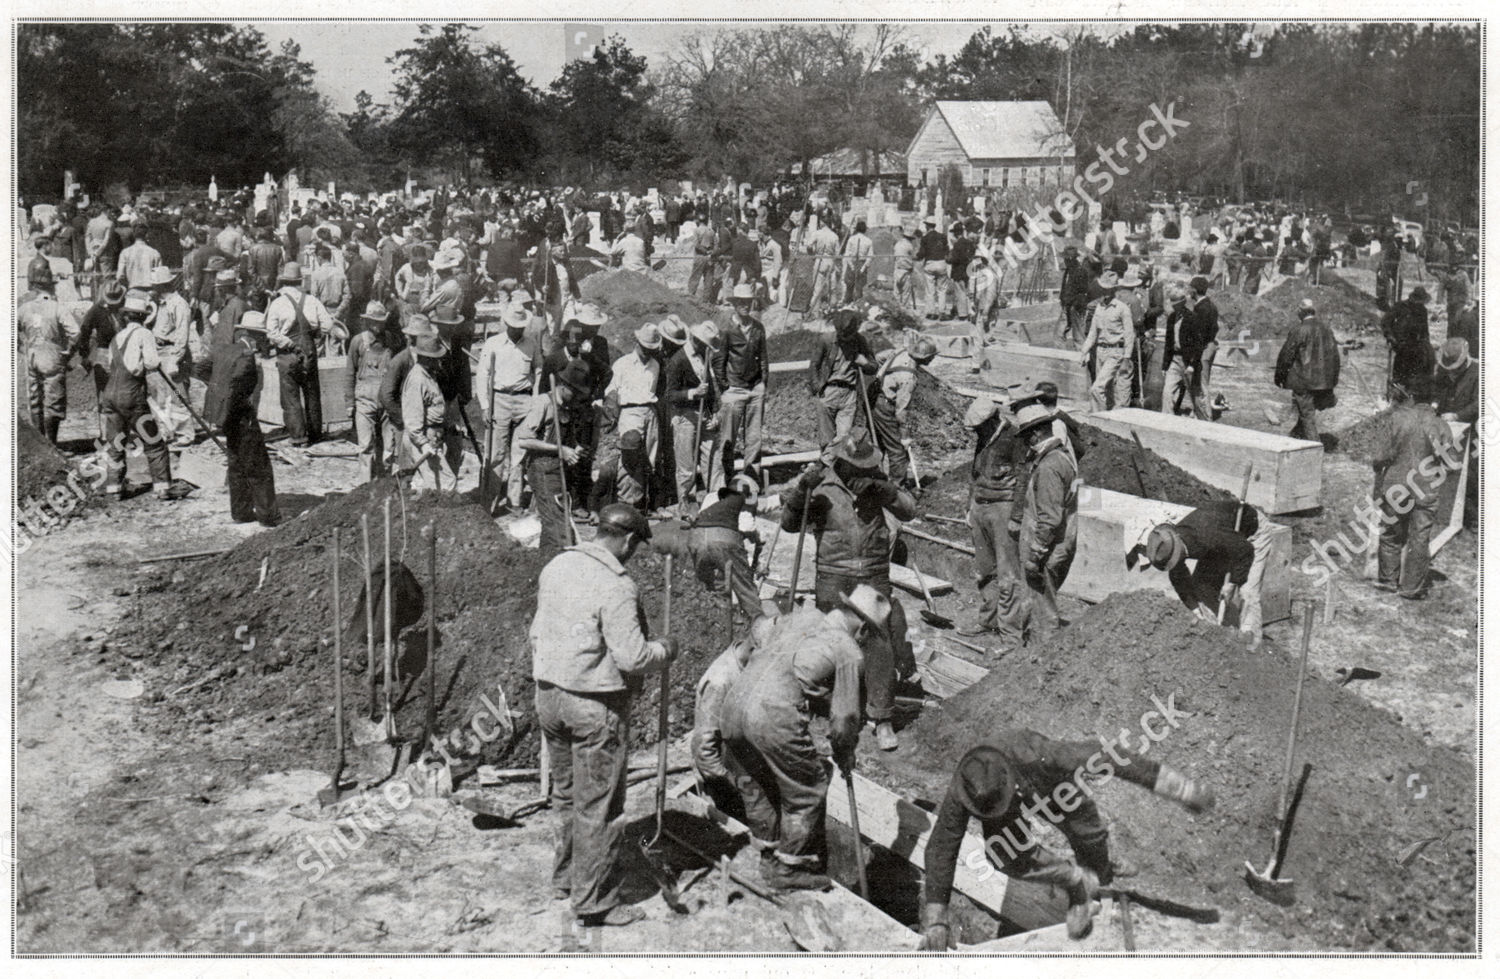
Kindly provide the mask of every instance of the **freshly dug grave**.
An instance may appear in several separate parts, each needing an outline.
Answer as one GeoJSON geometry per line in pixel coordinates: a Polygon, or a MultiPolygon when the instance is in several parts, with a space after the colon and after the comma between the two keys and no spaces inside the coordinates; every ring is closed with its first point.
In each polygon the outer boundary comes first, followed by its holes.
{"type": "MultiPolygon", "coordinates": [[[[127,616],[115,645],[128,658],[150,657],[161,676],[147,688],[169,692],[228,665],[236,672],[174,697],[154,694],[155,719],[167,730],[248,719],[260,724],[264,735],[246,747],[249,762],[266,770],[316,766],[328,757],[333,743],[329,548],[334,527],[343,529],[342,604],[346,621],[352,618],[363,582],[359,517],[369,514],[375,562],[381,561],[382,501],[393,496],[393,560],[403,559],[401,505],[392,480],[383,480],[320,505],[275,530],[254,535],[229,552],[182,570],[152,575],[142,587],[142,609],[127,616]],[[256,588],[265,561],[265,584],[256,588]]],[[[430,588],[422,529],[435,520],[438,538],[438,729],[445,733],[488,710],[480,695],[498,705],[497,686],[503,689],[510,710],[520,712],[513,735],[483,745],[479,760],[499,765],[535,765],[539,744],[534,712],[528,630],[536,608],[536,582],[543,565],[538,552],[515,544],[473,503],[458,497],[413,500],[407,497],[405,562],[424,590],[430,588]]],[[[684,648],[673,669],[671,712],[674,738],[690,728],[696,679],[727,642],[723,595],[710,595],[686,574],[678,574],[677,621],[684,648]]],[[[660,571],[655,555],[641,553],[630,569],[641,587],[653,635],[660,621],[660,571]]],[[[658,681],[651,677],[633,709],[631,735],[635,748],[655,743],[658,681]]],[[[354,717],[364,713],[366,648],[344,648],[346,711],[354,717]]],[[[396,728],[405,739],[420,736],[425,716],[424,688],[413,685],[396,709],[396,728]]],[[[400,648],[403,676],[413,677],[425,667],[426,615],[404,633],[400,648]]]]}
{"type": "Polygon", "coordinates": [[[1175,728],[1151,721],[1164,735],[1150,755],[1213,787],[1218,805],[1199,817],[1120,779],[1098,786],[1099,804],[1112,829],[1112,851],[1140,864],[1140,875],[1127,883],[1142,892],[1213,907],[1263,925],[1310,949],[1348,948],[1400,952],[1473,953],[1475,938],[1474,766],[1466,752],[1427,743],[1396,717],[1331,683],[1312,676],[1305,685],[1296,762],[1315,766],[1295,825],[1283,875],[1296,880],[1297,904],[1285,911],[1252,894],[1242,879],[1245,859],[1263,869],[1271,853],[1297,667],[1283,658],[1249,651],[1230,634],[1198,620],[1178,604],[1153,592],[1112,595],[1026,655],[1012,657],[980,682],[932,709],[904,731],[899,752],[870,761],[890,787],[939,801],[960,755],[982,737],[1004,727],[1032,728],[1052,737],[1093,741],[1127,728],[1132,746],[1142,743],[1142,716],[1162,702],[1186,714],[1175,728]],[[1413,842],[1440,836],[1421,857],[1399,862],[1413,842]]]}
{"type": "Polygon", "coordinates": [[[1285,336],[1297,321],[1296,313],[1303,298],[1312,301],[1320,317],[1339,337],[1350,337],[1367,332],[1379,322],[1381,315],[1372,298],[1339,277],[1336,271],[1323,270],[1321,286],[1314,286],[1302,278],[1293,278],[1255,296],[1248,296],[1237,288],[1211,291],[1210,295],[1220,312],[1220,341],[1236,339],[1245,331],[1247,339],[1285,336]]]}
{"type": "MultiPolygon", "coordinates": [[[[929,372],[920,371],[908,416],[909,428],[907,432],[922,460],[927,462],[964,447],[969,433],[961,424],[968,400],[954,393],[929,372]]],[[[816,400],[808,393],[808,371],[774,374],[768,385],[765,412],[765,442],[769,451],[775,452],[816,447],[819,443],[816,400]]],[[[830,333],[804,329],[784,332],[767,338],[771,362],[810,360],[830,333]]],[[[867,334],[876,353],[889,348],[893,343],[883,333],[867,334]]],[[[859,405],[854,426],[858,433],[866,430],[863,408],[859,405]]]]}
{"type": "Polygon", "coordinates": [[[584,300],[597,304],[610,318],[601,331],[616,351],[629,350],[635,331],[646,322],[658,323],[669,314],[676,313],[690,326],[708,319],[721,323],[727,321],[727,313],[709,306],[643,274],[624,270],[612,270],[596,272],[581,283],[580,290],[584,300]]]}

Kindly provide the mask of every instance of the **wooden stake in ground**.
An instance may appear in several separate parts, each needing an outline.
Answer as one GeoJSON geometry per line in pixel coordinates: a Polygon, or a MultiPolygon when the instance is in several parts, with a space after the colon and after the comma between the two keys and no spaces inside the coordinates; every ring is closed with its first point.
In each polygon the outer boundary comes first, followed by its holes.
{"type": "Polygon", "coordinates": [[[342,654],[342,630],[340,569],[341,557],[341,531],[336,526],[333,531],[332,560],[332,591],[334,710],[336,758],[330,786],[318,794],[322,804],[329,805],[338,801],[345,764],[345,739],[343,715],[342,654]]]}
{"type": "Polygon", "coordinates": [[[429,582],[427,642],[426,735],[422,741],[427,742],[435,733],[435,680],[437,661],[437,630],[436,626],[437,606],[437,568],[436,523],[435,519],[428,529],[428,562],[429,582]]]}
{"type": "Polygon", "coordinates": [[[365,624],[367,655],[367,666],[366,683],[368,698],[368,716],[373,717],[377,710],[376,691],[376,669],[373,596],[373,566],[370,542],[368,513],[361,515],[365,592],[365,624]]]}
{"type": "Polygon", "coordinates": [[[392,582],[391,569],[391,501],[388,495],[383,502],[384,536],[384,583],[383,588],[384,610],[384,687],[383,692],[384,712],[382,727],[387,742],[395,743],[397,734],[392,707],[392,690],[394,683],[392,582]]]}
{"type": "MultiPolygon", "coordinates": [[[[1247,465],[1242,485],[1242,489],[1237,501],[1234,525],[1234,530],[1237,535],[1240,530],[1245,502],[1253,474],[1253,465],[1247,465]]],[[[1221,589],[1218,614],[1218,625],[1223,626],[1227,611],[1228,602],[1223,598],[1221,589]]],[[[1225,587],[1230,583],[1230,574],[1226,573],[1224,581],[1225,587]]]]}

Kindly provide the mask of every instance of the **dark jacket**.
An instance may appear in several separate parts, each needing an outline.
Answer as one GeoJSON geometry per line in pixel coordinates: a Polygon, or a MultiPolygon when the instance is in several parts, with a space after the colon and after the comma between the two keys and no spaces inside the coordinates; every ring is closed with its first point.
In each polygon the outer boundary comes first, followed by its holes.
{"type": "Polygon", "coordinates": [[[247,416],[253,418],[257,411],[261,374],[254,353],[243,343],[233,343],[214,351],[211,377],[205,397],[204,406],[205,419],[210,425],[226,428],[247,416]]]}
{"type": "Polygon", "coordinates": [[[1427,311],[1424,304],[1407,299],[1394,304],[1381,320],[1381,329],[1395,355],[1392,370],[1392,381],[1402,384],[1414,377],[1431,373],[1435,365],[1435,357],[1431,346],[1427,311]]]}
{"type": "Polygon", "coordinates": [[[490,277],[498,282],[507,279],[523,280],[524,274],[521,248],[515,239],[508,237],[500,237],[493,240],[488,247],[486,255],[486,268],[490,277]]]}
{"type": "Polygon", "coordinates": [[[1274,376],[1275,386],[1295,391],[1325,391],[1334,389],[1339,381],[1341,361],[1337,342],[1330,328],[1314,315],[1299,321],[1290,331],[1277,357],[1274,376]]]}
{"type": "MultiPolygon", "coordinates": [[[[1121,768],[1101,748],[1099,741],[1057,741],[1031,730],[1011,729],[994,734],[981,743],[1004,754],[1013,783],[1010,804],[997,816],[980,820],[983,839],[997,841],[989,853],[992,861],[1007,848],[1001,842],[1012,843],[1018,854],[1031,835],[1026,810],[1035,811],[1064,784],[1076,784],[1080,770],[1103,779],[1113,775],[1153,790],[1160,771],[1159,761],[1133,755],[1125,745],[1114,749],[1128,760],[1121,768]]],[[[947,904],[950,898],[960,846],[972,816],[964,803],[970,794],[961,775],[956,771],[936,816],[925,850],[925,903],[947,904]]],[[[1048,808],[1063,815],[1058,828],[1067,837],[1080,864],[1100,875],[1102,880],[1111,879],[1106,836],[1095,804],[1089,796],[1075,791],[1080,803],[1069,813],[1060,805],[1048,808]]],[[[972,786],[976,795],[983,797],[999,791],[998,782],[981,780],[972,786]]]]}
{"type": "Polygon", "coordinates": [[[949,251],[947,237],[943,232],[934,229],[922,234],[914,259],[919,262],[934,261],[947,261],[949,251]]]}
{"type": "Polygon", "coordinates": [[[1417,507],[1435,508],[1440,485],[1450,474],[1447,461],[1460,462],[1460,457],[1453,447],[1451,429],[1440,419],[1429,405],[1407,404],[1395,409],[1384,421],[1377,434],[1371,457],[1376,476],[1376,494],[1383,496],[1388,488],[1399,483],[1406,483],[1417,507]]]}
{"type": "Polygon", "coordinates": [[[401,392],[406,377],[415,363],[415,356],[411,348],[407,347],[392,357],[387,365],[379,390],[378,401],[386,416],[397,428],[403,428],[403,420],[401,412],[401,392]]]}
{"type": "Polygon", "coordinates": [[[1197,317],[1184,305],[1175,305],[1168,314],[1163,347],[1163,370],[1170,368],[1173,357],[1181,356],[1187,365],[1195,368],[1199,367],[1203,352],[1212,337],[1207,331],[1207,323],[1197,317]]]}
{"type": "MultiPolygon", "coordinates": [[[[1200,569],[1207,564],[1229,575],[1229,580],[1238,587],[1246,583],[1254,558],[1254,549],[1249,540],[1258,530],[1258,518],[1253,507],[1232,501],[1223,501],[1196,508],[1175,525],[1185,545],[1185,557],[1196,560],[1200,569]],[[1242,507],[1239,532],[1235,531],[1236,510],[1242,507]]],[[[1192,575],[1182,562],[1169,571],[1169,579],[1180,597],[1191,607],[1198,605],[1197,593],[1192,584],[1192,575]]]]}
{"type": "Polygon", "coordinates": [[[819,396],[831,378],[837,356],[840,352],[852,364],[859,355],[866,358],[866,364],[856,366],[857,374],[874,375],[878,369],[872,348],[864,336],[856,332],[846,340],[835,335],[824,339],[812,360],[808,385],[809,392],[815,397],[819,396]]]}
{"type": "Polygon", "coordinates": [[[1026,445],[1018,436],[1014,425],[1009,422],[1006,412],[998,411],[975,429],[978,441],[970,469],[974,502],[980,504],[1012,502],[1017,498],[1020,478],[1024,471],[1026,445]]]}
{"type": "Polygon", "coordinates": [[[1063,270],[1060,292],[1060,302],[1064,307],[1079,308],[1086,306],[1089,300],[1089,274],[1075,258],[1068,261],[1063,270]]]}
{"type": "Polygon", "coordinates": [[[1476,424],[1478,416],[1479,390],[1479,364],[1471,359],[1467,364],[1453,371],[1437,368],[1434,378],[1438,414],[1453,414],[1457,421],[1476,424]]]}
{"type": "Polygon", "coordinates": [[[711,358],[712,369],[721,391],[730,388],[753,388],[769,379],[769,358],[764,327],[757,318],[747,330],[743,329],[736,318],[729,323],[721,333],[720,341],[711,358]]]}
{"type": "Polygon", "coordinates": [[[1067,540],[1070,524],[1076,522],[1078,467],[1060,440],[1043,442],[1041,454],[1032,461],[1027,487],[1027,496],[1022,523],[1031,527],[1031,552],[1040,561],[1067,540]]]}
{"type": "Polygon", "coordinates": [[[916,516],[916,503],[910,494],[885,478],[869,478],[867,482],[858,480],[860,493],[844,483],[830,465],[824,472],[821,482],[811,490],[812,498],[807,500],[808,488],[799,480],[783,502],[781,525],[784,531],[795,533],[801,530],[804,504],[807,508],[808,527],[815,535],[817,542],[816,566],[820,572],[855,577],[885,576],[889,573],[890,536],[885,517],[886,510],[899,520],[910,520],[916,516]]]}
{"type": "MultiPolygon", "coordinates": [[[[678,349],[668,360],[662,373],[663,396],[669,404],[695,408],[699,406],[699,398],[689,393],[705,381],[694,369],[685,349],[678,349]]],[[[702,397],[702,409],[710,414],[717,410],[717,392],[713,384],[708,384],[709,389],[702,397]]]]}
{"type": "Polygon", "coordinates": [[[741,234],[735,237],[730,249],[730,259],[733,266],[739,269],[746,270],[752,280],[759,279],[762,274],[758,243],[749,239],[747,235],[741,234]]]}

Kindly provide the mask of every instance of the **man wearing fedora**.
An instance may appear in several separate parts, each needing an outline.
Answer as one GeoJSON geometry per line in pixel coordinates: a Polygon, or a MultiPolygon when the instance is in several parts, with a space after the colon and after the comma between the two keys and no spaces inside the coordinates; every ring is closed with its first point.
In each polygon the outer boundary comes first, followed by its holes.
{"type": "MultiPolygon", "coordinates": [[[[654,467],[658,456],[660,436],[657,405],[661,368],[659,357],[662,346],[661,330],[656,324],[646,323],[635,332],[635,349],[614,361],[610,383],[605,392],[606,401],[618,407],[617,431],[622,437],[628,432],[635,431],[640,433],[649,462],[654,467]]],[[[649,498],[651,489],[648,485],[631,489],[631,495],[643,500],[649,498]]]]}
{"type": "Polygon", "coordinates": [[[302,267],[297,262],[287,262],[278,277],[279,288],[266,307],[266,323],[269,346],[276,356],[280,385],[280,397],[285,427],[294,447],[314,444],[324,437],[318,357],[320,338],[327,337],[347,338],[347,332],[335,322],[323,304],[302,291],[302,267]]]}
{"type": "Polygon", "coordinates": [[[1101,740],[1055,740],[1030,729],[1010,728],[983,739],[961,757],[939,809],[925,851],[921,950],[944,951],[957,946],[949,920],[949,904],[961,845],[971,820],[979,820],[986,860],[1009,878],[1060,888],[1067,894],[1066,926],[1069,937],[1078,941],[1090,934],[1097,888],[1136,871],[1130,862],[1110,858],[1109,832],[1088,786],[1079,783],[1085,773],[1103,780],[1117,776],[1198,814],[1214,807],[1215,795],[1208,786],[1123,744],[1101,751],[1101,740]],[[1072,860],[1038,841],[1032,822],[1037,815],[1044,816],[1070,844],[1072,860]]]}
{"type": "Polygon", "coordinates": [[[412,469],[412,487],[416,492],[437,491],[443,488],[441,457],[447,441],[448,404],[435,376],[449,352],[449,346],[440,336],[429,334],[415,338],[408,348],[414,359],[402,383],[401,392],[402,415],[408,455],[412,469]]]}
{"type": "Polygon", "coordinates": [[[827,844],[824,832],[829,772],[812,739],[810,724],[814,707],[827,709],[829,738],[837,765],[847,771],[853,764],[861,724],[859,696],[865,666],[860,641],[870,632],[885,632],[891,602],[875,588],[862,584],[836,596],[826,609],[797,608],[777,621],[761,648],[751,657],[724,697],[720,719],[726,767],[741,796],[753,844],[761,851],[760,873],[763,884],[776,891],[828,889],[827,844]]]}
{"type": "MultiPolygon", "coordinates": [[[[526,478],[531,487],[534,508],[541,525],[541,551],[544,557],[555,555],[576,542],[571,527],[572,514],[564,504],[564,496],[574,483],[566,477],[574,470],[587,467],[587,459],[591,446],[587,440],[588,432],[582,423],[591,418],[588,398],[593,386],[592,374],[586,362],[575,358],[562,365],[550,375],[551,387],[547,397],[533,397],[528,412],[513,434],[514,443],[523,451],[526,478]]],[[[583,502],[570,499],[569,506],[583,502]]]]}
{"type": "Polygon", "coordinates": [[[1078,344],[1085,335],[1085,315],[1090,298],[1089,293],[1090,276],[1087,269],[1080,263],[1077,246],[1069,245],[1062,250],[1064,263],[1060,292],[1060,302],[1062,309],[1063,319],[1059,333],[1062,338],[1078,344]]]}
{"type": "Polygon", "coordinates": [[[106,456],[105,494],[117,501],[135,493],[137,487],[126,485],[126,442],[132,435],[142,444],[152,480],[151,487],[161,499],[179,499],[191,491],[173,482],[170,469],[170,452],[149,403],[147,379],[160,365],[156,342],[147,324],[156,315],[156,308],[147,291],[131,289],[126,293],[121,308],[122,326],[111,341],[109,379],[101,395],[100,405],[106,456]]]}
{"type": "Polygon", "coordinates": [[[482,347],[477,372],[481,382],[487,417],[490,469],[485,475],[486,491],[493,486],[503,508],[518,507],[522,504],[523,481],[522,452],[514,439],[514,433],[529,410],[531,399],[537,388],[542,357],[539,338],[533,331],[533,315],[521,305],[508,307],[503,316],[503,329],[486,340],[482,347]]]}
{"type": "Polygon", "coordinates": [[[123,311],[126,289],[118,281],[109,281],[97,294],[93,303],[82,317],[79,337],[75,348],[85,363],[93,381],[96,397],[102,393],[110,375],[110,349],[114,337],[123,327],[123,311]]]}
{"type": "Polygon", "coordinates": [[[928,216],[924,221],[925,231],[920,240],[915,257],[916,262],[920,263],[927,278],[928,311],[927,318],[936,319],[950,316],[952,309],[951,287],[948,260],[949,244],[946,234],[937,228],[937,219],[928,216]]]}
{"type": "Polygon", "coordinates": [[[379,301],[370,301],[357,320],[361,331],[349,342],[347,396],[350,406],[350,418],[355,431],[361,465],[367,481],[387,476],[395,466],[398,447],[397,429],[382,407],[380,400],[381,385],[396,353],[404,345],[393,325],[391,313],[379,301]]]}
{"type": "Polygon", "coordinates": [[[1433,383],[1430,376],[1416,375],[1392,388],[1394,410],[1379,431],[1370,455],[1375,475],[1374,499],[1381,513],[1377,589],[1412,601],[1425,598],[1429,589],[1430,543],[1442,483],[1451,477],[1462,461],[1448,425],[1434,411],[1433,383]]]}
{"type": "Polygon", "coordinates": [[[1119,276],[1112,270],[1107,270],[1098,277],[1097,285],[1100,292],[1081,352],[1080,362],[1087,368],[1092,355],[1093,365],[1093,381],[1090,388],[1091,411],[1102,411],[1128,403],[1132,365],[1129,354],[1134,337],[1134,328],[1130,308],[1118,299],[1116,294],[1120,284],[1119,276]]]}
{"type": "Polygon", "coordinates": [[[1022,514],[1012,512],[1023,579],[1031,594],[1030,628],[1034,639],[1042,640],[1063,624],[1057,608],[1057,595],[1071,566],[1076,550],[1078,463],[1067,447],[1068,439],[1054,430],[1055,411],[1040,404],[1027,404],[1015,414],[1016,435],[1027,443],[1028,482],[1022,514]]]}
{"type": "Polygon", "coordinates": [[[17,309],[17,327],[26,366],[26,378],[31,419],[34,426],[53,444],[57,443],[59,429],[67,413],[66,377],[70,358],[82,339],[78,315],[80,308],[88,310],[88,303],[60,303],[54,291],[54,277],[51,267],[43,257],[29,263],[27,274],[29,289],[17,309]]]}
{"type": "Polygon", "coordinates": [[[1428,311],[1426,307],[1429,296],[1425,288],[1419,285],[1407,297],[1392,304],[1381,320],[1381,330],[1390,348],[1391,362],[1389,384],[1410,388],[1411,383],[1418,379],[1431,379],[1435,363],[1430,337],[1428,311]]]}
{"type": "Polygon", "coordinates": [[[715,491],[729,481],[737,441],[743,439],[743,458],[747,468],[758,466],[761,452],[766,384],[769,377],[769,358],[765,329],[760,319],[753,314],[756,290],[748,283],[740,283],[732,292],[733,317],[720,333],[720,341],[711,358],[711,367],[720,397],[721,410],[719,436],[714,453],[715,464],[708,476],[710,490],[715,491]]]}
{"type": "Polygon", "coordinates": [[[407,250],[408,261],[396,271],[393,282],[393,290],[403,324],[413,314],[420,311],[431,295],[436,285],[437,276],[430,263],[430,254],[426,245],[418,239],[413,239],[407,250]]]}
{"type": "MultiPolygon", "coordinates": [[[[1256,547],[1265,518],[1255,507],[1232,500],[1213,503],[1196,508],[1177,522],[1153,526],[1143,546],[1145,559],[1157,570],[1165,571],[1183,605],[1206,621],[1218,622],[1220,605],[1226,606],[1226,623],[1237,624],[1259,646],[1261,635],[1260,587],[1268,548],[1256,547]],[[1184,561],[1191,559],[1196,563],[1190,572],[1184,561]]],[[[1134,564],[1136,551],[1132,549],[1126,564],[1134,564]]]]}
{"type": "Polygon", "coordinates": [[[249,308],[240,275],[235,269],[224,269],[215,275],[215,293],[208,317],[208,347],[210,362],[214,351],[234,343],[234,330],[249,308]]]}
{"type": "Polygon", "coordinates": [[[173,389],[190,396],[192,357],[189,344],[193,329],[194,312],[190,305],[176,289],[177,276],[164,266],[158,266],[151,271],[150,286],[153,301],[156,305],[156,315],[152,330],[161,364],[160,371],[147,375],[148,386],[166,436],[178,447],[190,445],[195,441],[196,427],[194,420],[173,389]]]}
{"type": "MultiPolygon", "coordinates": [[[[840,595],[864,583],[891,599],[890,569],[891,521],[913,520],[917,509],[912,495],[892,482],[880,468],[881,456],[872,443],[850,437],[833,444],[831,466],[811,465],[783,499],[781,525],[784,531],[797,533],[806,525],[817,540],[815,590],[817,606],[826,612],[836,606],[840,595]]],[[[891,723],[894,712],[894,686],[899,669],[904,676],[916,670],[906,640],[906,619],[900,602],[892,600],[889,628],[869,634],[863,643],[866,680],[866,715],[876,726],[877,743],[882,750],[893,750],[899,745],[891,723]]]]}
{"type": "Polygon", "coordinates": [[[679,517],[689,518],[696,498],[698,472],[703,472],[705,488],[712,465],[712,447],[716,437],[718,398],[712,383],[708,360],[719,330],[714,323],[706,320],[687,329],[688,338],[668,360],[663,371],[664,396],[668,405],[675,464],[675,482],[679,517]]]}
{"type": "Polygon", "coordinates": [[[1021,565],[1012,531],[1013,513],[1021,493],[1026,445],[1017,430],[1015,415],[990,397],[979,397],[968,407],[963,424],[974,431],[977,441],[969,472],[972,483],[968,519],[975,552],[975,567],[981,604],[976,618],[959,626],[959,633],[970,637],[994,632],[1008,649],[1024,643],[1030,610],[1022,581],[1021,565]]]}
{"type": "Polygon", "coordinates": [[[257,358],[265,344],[264,314],[250,311],[235,328],[233,342],[214,351],[211,376],[204,406],[205,421],[223,431],[228,454],[227,477],[231,518],[236,524],[257,521],[264,527],[274,527],[279,521],[273,471],[257,416],[261,376],[257,358]]]}
{"type": "Polygon", "coordinates": [[[1292,438],[1320,441],[1317,412],[1331,408],[1336,404],[1334,390],[1339,378],[1341,362],[1337,342],[1331,330],[1319,317],[1310,299],[1303,299],[1297,312],[1298,322],[1289,333],[1277,357],[1273,378],[1276,387],[1291,390],[1296,421],[1289,434],[1292,438]]]}
{"type": "MultiPolygon", "coordinates": [[[[818,401],[817,422],[824,466],[832,462],[832,446],[848,437],[857,422],[862,429],[870,429],[869,420],[863,416],[864,395],[860,389],[879,369],[869,342],[859,331],[861,315],[851,307],[834,311],[831,317],[835,331],[832,337],[824,337],[811,361],[808,382],[809,393],[818,401]]],[[[873,441],[873,432],[866,435],[873,441]]]]}

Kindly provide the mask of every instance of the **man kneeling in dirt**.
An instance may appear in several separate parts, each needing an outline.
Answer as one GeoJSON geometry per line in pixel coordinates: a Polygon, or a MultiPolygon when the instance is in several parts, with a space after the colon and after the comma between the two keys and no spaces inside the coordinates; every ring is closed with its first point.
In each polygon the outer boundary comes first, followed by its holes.
{"type": "Polygon", "coordinates": [[[836,765],[847,771],[852,764],[861,724],[860,689],[865,664],[858,640],[866,630],[885,630],[892,603],[869,584],[859,584],[827,613],[802,606],[781,619],[764,647],[749,662],[724,699],[722,721],[727,768],[743,800],[752,842],[761,848],[761,878],[774,890],[826,890],[831,884],[825,873],[827,849],[824,831],[829,772],[811,737],[810,724],[813,705],[827,705],[830,740],[836,765]]]}
{"type": "Polygon", "coordinates": [[[764,646],[780,614],[779,606],[768,600],[760,603],[758,616],[751,622],[748,635],[734,642],[719,655],[703,674],[697,685],[691,746],[692,762],[702,788],[720,811],[742,822],[746,819],[744,803],[729,774],[724,757],[724,740],[721,721],[725,698],[751,657],[764,646]]]}
{"type": "MultiPolygon", "coordinates": [[[[948,908],[961,843],[971,818],[980,820],[988,861],[1009,877],[1062,887],[1068,894],[1067,931],[1072,939],[1083,939],[1092,929],[1093,904],[1100,885],[1135,872],[1125,861],[1111,861],[1108,833],[1089,788],[1081,783],[1085,773],[1104,781],[1116,774],[1196,813],[1213,806],[1213,790],[1158,762],[1130,754],[1123,745],[1111,745],[1106,755],[1099,741],[1056,741],[1028,729],[1005,730],[970,749],[961,759],[937,815],[925,852],[925,892],[922,912],[923,950],[940,951],[956,947],[949,923],[948,908]],[[1038,843],[1028,817],[1039,811],[1063,833],[1074,852],[1072,860],[1038,843]],[[1122,751],[1127,758],[1117,766],[1122,751]]],[[[964,861],[976,872],[977,854],[970,854],[964,861]]]]}
{"type": "Polygon", "coordinates": [[[576,916],[585,927],[629,925],[645,916],[639,908],[622,903],[619,852],[625,800],[631,694],[627,679],[663,670],[677,655],[678,641],[667,636],[648,641],[641,631],[644,617],[636,587],[625,568],[640,542],[651,540],[651,530],[644,516],[629,506],[612,503],[600,512],[597,539],[568,548],[549,562],[539,577],[537,612],[530,626],[537,715],[549,753],[552,770],[552,808],[560,820],[552,882],[556,899],[570,899],[576,916]]]}
{"type": "MultiPolygon", "coordinates": [[[[1266,522],[1253,505],[1221,500],[1195,509],[1175,524],[1160,524],[1152,529],[1144,545],[1145,557],[1156,569],[1167,571],[1172,585],[1183,604],[1205,621],[1220,622],[1220,605],[1237,606],[1237,616],[1231,619],[1226,608],[1223,622],[1236,625],[1252,637],[1252,647],[1260,647],[1262,630],[1261,587],[1269,551],[1269,536],[1261,531],[1266,522]],[[1197,561],[1191,573],[1185,566],[1187,558],[1197,561]]],[[[1134,564],[1135,549],[1127,557],[1127,565],[1134,564]]]]}

